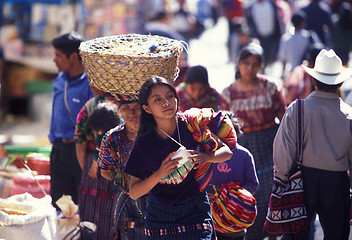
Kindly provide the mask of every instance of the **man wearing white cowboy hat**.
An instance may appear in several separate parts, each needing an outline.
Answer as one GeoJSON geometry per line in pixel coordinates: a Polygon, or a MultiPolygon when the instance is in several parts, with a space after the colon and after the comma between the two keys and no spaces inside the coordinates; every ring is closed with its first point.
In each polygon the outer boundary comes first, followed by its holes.
{"type": "MultiPolygon", "coordinates": [[[[304,131],[303,144],[303,155],[302,172],[308,222],[310,222],[314,214],[317,213],[324,232],[324,239],[348,239],[350,228],[349,222],[350,218],[350,199],[349,195],[352,177],[348,178],[348,170],[352,171],[352,107],[347,104],[339,97],[338,92],[343,82],[352,76],[352,69],[344,69],[340,59],[333,50],[322,49],[316,59],[314,68],[303,66],[305,70],[312,78],[315,89],[303,102],[303,127],[304,131]]],[[[274,174],[281,179],[286,180],[292,163],[296,156],[297,110],[298,105],[296,100],[287,109],[277,133],[274,142],[273,150],[274,174]]],[[[290,235],[291,239],[309,239],[309,225],[307,230],[294,235],[290,235]]]]}

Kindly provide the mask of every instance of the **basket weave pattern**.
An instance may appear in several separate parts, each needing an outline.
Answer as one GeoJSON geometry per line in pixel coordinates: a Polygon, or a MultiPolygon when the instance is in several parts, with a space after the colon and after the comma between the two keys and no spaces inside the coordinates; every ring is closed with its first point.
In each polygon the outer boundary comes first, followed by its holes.
{"type": "Polygon", "coordinates": [[[100,90],[114,94],[120,94],[129,96],[138,95],[141,85],[153,75],[163,77],[172,84],[178,73],[178,63],[182,48],[181,42],[171,39],[165,37],[149,35],[130,34],[128,35],[118,35],[98,38],[81,43],[80,48],[80,53],[86,73],[92,85],[100,90]]]}

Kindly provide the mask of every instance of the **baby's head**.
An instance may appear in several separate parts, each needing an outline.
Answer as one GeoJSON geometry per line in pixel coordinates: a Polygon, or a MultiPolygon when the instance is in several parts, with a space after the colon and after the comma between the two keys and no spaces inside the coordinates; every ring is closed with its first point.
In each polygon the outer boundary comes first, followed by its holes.
{"type": "Polygon", "coordinates": [[[98,104],[92,112],[88,118],[87,124],[89,128],[98,133],[99,134],[103,134],[107,132],[109,130],[117,126],[120,122],[120,118],[117,104],[113,103],[114,102],[106,101],[108,102],[103,102],[98,104]]]}

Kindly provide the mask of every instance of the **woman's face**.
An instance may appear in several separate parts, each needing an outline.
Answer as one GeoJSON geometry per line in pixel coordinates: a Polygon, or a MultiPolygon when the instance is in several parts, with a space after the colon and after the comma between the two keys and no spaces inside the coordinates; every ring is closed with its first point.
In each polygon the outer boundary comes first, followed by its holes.
{"type": "Polygon", "coordinates": [[[121,116],[124,120],[127,127],[131,129],[135,129],[138,128],[141,111],[140,107],[138,103],[139,102],[131,102],[133,103],[128,103],[121,105],[119,109],[121,116]]]}
{"type": "Polygon", "coordinates": [[[174,117],[177,110],[178,103],[175,95],[168,86],[164,85],[157,85],[152,88],[152,89],[147,101],[149,106],[143,105],[143,109],[148,113],[153,115],[155,119],[162,118],[169,118],[174,117]]]}
{"type": "Polygon", "coordinates": [[[248,57],[240,61],[239,60],[238,66],[241,76],[242,79],[252,79],[256,78],[257,74],[259,71],[261,67],[261,64],[257,56],[252,55],[248,57]]]}
{"type": "Polygon", "coordinates": [[[208,86],[202,83],[196,82],[194,83],[187,83],[186,86],[186,90],[189,95],[190,95],[193,100],[197,100],[201,99],[204,95],[208,87],[208,86]]]}

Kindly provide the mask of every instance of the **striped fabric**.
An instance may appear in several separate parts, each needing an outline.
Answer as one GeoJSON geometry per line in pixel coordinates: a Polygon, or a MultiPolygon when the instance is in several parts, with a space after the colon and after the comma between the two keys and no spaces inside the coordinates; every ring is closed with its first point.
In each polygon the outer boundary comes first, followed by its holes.
{"type": "MultiPolygon", "coordinates": [[[[189,130],[192,132],[194,140],[201,143],[204,151],[209,153],[213,152],[217,149],[218,145],[215,139],[211,135],[212,131],[214,133],[232,149],[235,148],[237,141],[237,136],[235,130],[231,121],[229,117],[225,113],[220,111],[216,113],[213,109],[209,108],[197,109],[198,108],[193,108],[184,112],[184,116],[187,120],[189,130]]],[[[198,168],[195,174],[195,180],[199,183],[199,187],[200,191],[204,191],[207,185],[210,180],[212,175],[213,165],[212,163],[207,163],[198,168]]]]}
{"type": "Polygon", "coordinates": [[[205,240],[209,240],[213,239],[212,236],[215,231],[212,225],[211,212],[209,203],[205,192],[199,192],[193,196],[168,207],[159,201],[151,194],[148,201],[148,205],[145,218],[145,227],[146,239],[151,240],[158,240],[162,239],[166,240],[188,240],[192,239],[205,240]]]}
{"type": "MultiPolygon", "coordinates": [[[[80,186],[79,191],[79,214],[81,221],[86,221],[94,223],[97,227],[96,231],[92,235],[97,239],[113,239],[113,211],[106,211],[106,209],[113,209],[114,205],[114,200],[116,191],[116,187],[114,186],[113,182],[106,179],[101,176],[100,171],[99,170],[97,174],[97,178],[94,179],[89,176],[88,173],[93,163],[93,153],[88,153],[86,158],[86,162],[82,173],[82,177],[80,186]]],[[[82,237],[83,240],[88,239],[88,236],[84,235],[82,237]]]]}
{"type": "Polygon", "coordinates": [[[125,127],[125,123],[124,123],[108,131],[105,135],[102,141],[98,160],[97,160],[99,167],[105,170],[114,170],[114,182],[116,186],[119,191],[128,192],[128,184],[130,181],[130,175],[125,174],[123,170],[127,161],[129,155],[133,147],[127,136],[125,127]]]}
{"type": "Polygon", "coordinates": [[[184,180],[187,176],[190,171],[191,171],[193,167],[194,166],[190,163],[194,161],[193,160],[192,158],[189,162],[187,162],[170,174],[166,176],[161,180],[160,179],[160,183],[167,184],[178,184],[184,180]]]}
{"type": "Polygon", "coordinates": [[[172,228],[159,229],[149,230],[150,229],[145,229],[145,234],[148,236],[161,236],[171,234],[183,233],[184,232],[198,230],[206,230],[211,231],[212,228],[210,224],[202,223],[204,224],[187,224],[189,225],[180,226],[172,228]]]}
{"type": "Polygon", "coordinates": [[[257,214],[256,200],[251,193],[237,184],[232,182],[222,185],[218,191],[216,190],[214,197],[214,199],[211,203],[211,207],[215,229],[219,232],[224,233],[229,233],[238,232],[243,230],[247,228],[253,224],[257,214]]]}
{"type": "MultiPolygon", "coordinates": [[[[210,108],[206,108],[200,109],[196,108],[192,108],[179,115],[187,122],[187,127],[193,135],[194,140],[202,144],[202,151],[210,153],[215,151],[218,147],[218,143],[211,135],[212,131],[221,139],[232,149],[236,146],[237,136],[230,119],[224,112],[214,112],[214,110],[210,108]]],[[[159,183],[177,184],[183,181],[187,175],[193,168],[192,160],[186,163],[169,175],[163,178],[159,183]]],[[[207,163],[198,168],[195,174],[195,178],[199,184],[200,191],[204,191],[211,177],[213,166],[211,163],[207,163]]]]}
{"type": "Polygon", "coordinates": [[[228,116],[223,112],[214,112],[214,110],[210,108],[204,108],[200,109],[196,108],[191,108],[183,113],[183,118],[184,116],[187,121],[188,130],[189,129],[193,135],[194,140],[201,143],[204,148],[205,152],[212,152],[217,149],[218,145],[215,139],[211,136],[211,132],[215,133],[218,137],[224,141],[231,149],[236,146],[237,138],[236,133],[234,129],[231,121],[228,116]]]}
{"type": "Polygon", "coordinates": [[[246,133],[238,139],[238,143],[243,146],[247,148],[253,155],[258,178],[260,184],[255,196],[257,203],[258,214],[254,224],[247,229],[246,239],[253,240],[265,238],[265,235],[263,231],[263,227],[267,212],[267,210],[273,183],[273,140],[276,134],[278,126],[276,125],[270,129],[259,131],[246,133]]]}

